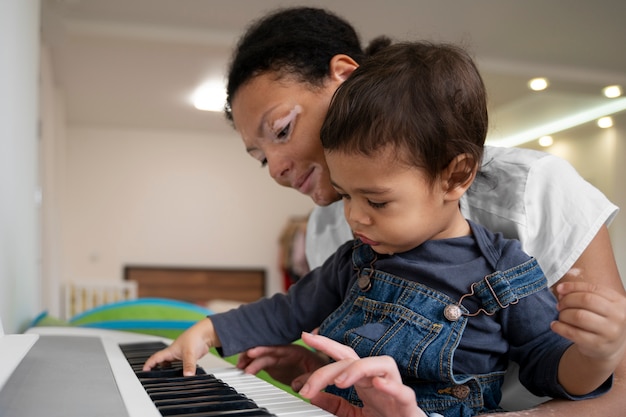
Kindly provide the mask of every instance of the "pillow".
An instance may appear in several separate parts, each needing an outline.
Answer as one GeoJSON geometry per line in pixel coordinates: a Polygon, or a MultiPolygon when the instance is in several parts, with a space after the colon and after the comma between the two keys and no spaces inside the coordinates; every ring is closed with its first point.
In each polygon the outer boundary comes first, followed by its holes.
{"type": "Polygon", "coordinates": [[[213,313],[211,310],[187,302],[169,299],[157,298],[142,298],[134,300],[129,300],[106,304],[89,310],[72,317],[68,323],[73,326],[118,330],[159,336],[174,339],[196,322],[213,313]]]}
{"type": "Polygon", "coordinates": [[[43,311],[32,321],[28,327],[40,327],[51,326],[60,327],[69,326],[70,324],[66,321],[53,316],[49,315],[48,311],[43,311]]]}

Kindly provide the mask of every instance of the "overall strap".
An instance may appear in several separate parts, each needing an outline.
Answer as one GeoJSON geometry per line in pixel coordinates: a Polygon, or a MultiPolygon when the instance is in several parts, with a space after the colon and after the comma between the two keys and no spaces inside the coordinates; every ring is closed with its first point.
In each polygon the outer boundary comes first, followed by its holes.
{"type": "Polygon", "coordinates": [[[480,281],[476,282],[473,286],[475,296],[479,298],[483,308],[487,314],[492,314],[499,310],[513,304],[517,303],[520,299],[539,291],[547,287],[547,281],[535,258],[531,258],[529,261],[505,271],[497,271],[492,274],[486,276],[480,281]]]}
{"type": "Polygon", "coordinates": [[[371,279],[375,271],[374,266],[373,266],[377,259],[377,255],[370,246],[362,243],[358,238],[354,240],[352,259],[353,263],[353,268],[357,273],[357,285],[361,291],[368,291],[372,288],[371,279]]]}
{"type": "Polygon", "coordinates": [[[365,267],[371,267],[373,263],[377,258],[376,254],[369,245],[363,244],[359,239],[355,239],[354,241],[352,257],[353,265],[354,269],[359,270],[363,269],[365,267]]]}

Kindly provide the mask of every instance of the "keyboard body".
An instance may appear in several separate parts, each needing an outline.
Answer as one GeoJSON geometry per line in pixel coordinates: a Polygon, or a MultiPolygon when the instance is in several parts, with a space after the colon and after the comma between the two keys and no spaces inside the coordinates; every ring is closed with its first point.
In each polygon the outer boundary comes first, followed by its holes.
{"type": "Polygon", "coordinates": [[[331,414],[254,376],[245,374],[221,358],[210,354],[200,359],[198,376],[183,378],[179,365],[145,374],[141,370],[141,365],[150,354],[169,344],[172,340],[135,333],[72,327],[42,327],[30,329],[25,335],[11,336],[24,339],[25,353],[12,354],[17,363],[5,365],[4,379],[0,379],[0,417],[35,417],[39,415],[49,417],[97,416],[136,417],[183,416],[196,417],[227,416],[236,417],[270,416],[287,417],[327,417],[331,414]]]}

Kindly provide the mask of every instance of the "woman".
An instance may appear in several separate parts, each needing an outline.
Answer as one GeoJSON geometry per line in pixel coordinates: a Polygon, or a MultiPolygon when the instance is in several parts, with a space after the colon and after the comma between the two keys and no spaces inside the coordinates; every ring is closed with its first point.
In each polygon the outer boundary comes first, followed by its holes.
{"type": "MultiPolygon", "coordinates": [[[[362,51],[357,34],[347,22],[323,10],[295,7],[268,15],[251,26],[241,39],[235,52],[229,74],[227,115],[241,136],[250,155],[268,167],[270,175],[281,185],[291,187],[311,197],[318,206],[312,214],[307,231],[307,256],[311,267],[317,266],[342,243],[352,237],[344,219],[342,206],[328,179],[328,171],[319,139],[319,130],[333,92],[352,72],[366,55],[384,44],[384,38],[373,42],[367,52],[362,51]]],[[[608,286],[625,294],[615,262],[607,228],[618,210],[598,192],[582,180],[567,163],[556,158],[518,149],[487,149],[482,170],[488,174],[478,179],[461,205],[466,217],[522,241],[526,251],[537,257],[551,283],[583,279],[608,286]]],[[[616,372],[616,386],[610,394],[600,399],[575,403],[553,401],[534,410],[532,415],[540,415],[546,408],[558,412],[586,415],[592,410],[604,415],[615,415],[626,403],[619,381],[626,378],[626,361],[616,372]]],[[[253,373],[263,368],[274,370],[272,365],[284,363],[302,365],[296,372],[311,370],[320,364],[310,357],[304,363],[299,356],[304,351],[296,347],[264,349],[258,348],[242,356],[241,366],[253,373]],[[298,359],[287,359],[294,353],[298,359]]]]}
{"type": "MultiPolygon", "coordinates": [[[[318,206],[312,214],[307,231],[307,254],[311,267],[317,266],[342,243],[351,238],[338,195],[331,186],[319,134],[331,97],[339,85],[347,79],[365,56],[386,44],[384,39],[373,42],[367,52],[362,51],[358,36],[348,23],[323,10],[307,8],[293,8],[270,14],[250,27],[237,46],[230,69],[228,86],[227,115],[242,138],[248,153],[267,167],[276,182],[310,196],[318,206]]],[[[582,279],[612,288],[626,299],[614,259],[607,227],[618,210],[601,193],[582,180],[569,165],[560,159],[543,154],[517,149],[487,148],[481,169],[485,175],[476,181],[461,204],[465,216],[509,237],[521,239],[526,252],[537,257],[550,283],[582,279]]],[[[383,386],[373,375],[395,375],[393,367],[382,358],[369,358],[360,362],[348,348],[323,340],[311,344],[340,362],[318,370],[309,386],[320,387],[331,381],[327,373],[343,363],[351,384],[355,382],[365,405],[364,409],[354,409],[334,398],[320,395],[311,400],[339,415],[399,415],[411,410],[411,396],[401,389],[393,389],[385,393],[383,386]],[[402,413],[394,414],[395,408],[387,406],[389,401],[400,406],[402,413]]],[[[304,379],[294,377],[313,371],[327,362],[300,347],[254,348],[241,357],[240,366],[252,373],[265,369],[282,382],[293,382],[296,389],[304,379]]],[[[581,415],[619,415],[626,405],[622,381],[626,378],[626,361],[615,372],[615,388],[602,398],[580,402],[551,401],[532,410],[524,415],[540,416],[546,413],[581,415]]],[[[186,369],[193,368],[196,359],[206,352],[199,350],[177,353],[178,358],[184,358],[186,369]]],[[[397,379],[391,378],[395,387],[399,384],[397,379]]]]}

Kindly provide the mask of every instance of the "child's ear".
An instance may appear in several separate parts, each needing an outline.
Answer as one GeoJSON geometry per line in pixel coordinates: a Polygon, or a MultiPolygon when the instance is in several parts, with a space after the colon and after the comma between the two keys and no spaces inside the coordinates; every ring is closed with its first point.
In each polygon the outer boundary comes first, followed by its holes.
{"type": "Polygon", "coordinates": [[[443,188],[446,194],[446,197],[451,200],[458,200],[465,193],[472,183],[476,175],[478,165],[474,158],[468,154],[460,154],[453,159],[442,173],[441,179],[443,188]]]}

